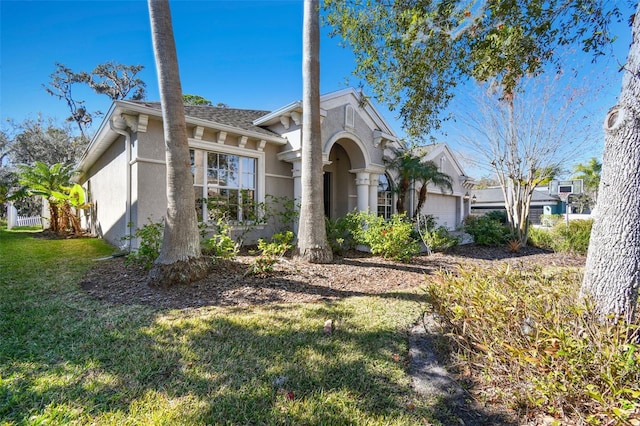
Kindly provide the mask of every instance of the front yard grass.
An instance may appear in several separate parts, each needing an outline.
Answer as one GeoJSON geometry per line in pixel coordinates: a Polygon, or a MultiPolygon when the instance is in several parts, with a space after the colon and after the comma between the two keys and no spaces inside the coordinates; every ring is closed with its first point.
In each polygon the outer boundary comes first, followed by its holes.
{"type": "Polygon", "coordinates": [[[32,233],[0,231],[0,424],[133,424],[371,424],[400,425],[433,422],[432,401],[414,396],[406,373],[407,327],[417,319],[424,307],[412,293],[349,298],[334,302],[237,308],[210,307],[178,310],[157,309],[138,305],[113,305],[90,299],[77,284],[96,258],[111,254],[113,248],[98,239],[40,239],[32,233]],[[323,326],[326,319],[334,320],[335,333],[323,334],[323,326]]]}

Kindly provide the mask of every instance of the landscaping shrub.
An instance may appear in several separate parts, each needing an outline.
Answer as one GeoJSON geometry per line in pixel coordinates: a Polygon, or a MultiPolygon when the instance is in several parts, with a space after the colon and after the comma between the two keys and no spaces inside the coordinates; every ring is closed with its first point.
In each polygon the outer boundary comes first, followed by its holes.
{"type": "Polygon", "coordinates": [[[361,217],[359,213],[355,211],[335,220],[327,218],[325,223],[328,242],[334,254],[339,254],[347,250],[355,249],[358,244],[362,244],[362,238],[361,217]]]}
{"type": "Polygon", "coordinates": [[[216,223],[216,233],[206,241],[203,248],[205,252],[212,254],[214,258],[231,259],[235,258],[239,250],[239,244],[231,238],[230,232],[231,232],[229,221],[219,217],[216,223]]]}
{"type": "Polygon", "coordinates": [[[289,231],[273,234],[271,242],[267,242],[263,239],[258,239],[258,248],[261,252],[260,256],[257,257],[251,265],[250,272],[254,274],[264,274],[273,271],[273,267],[278,260],[280,258],[285,255],[285,253],[293,248],[292,242],[294,238],[294,233],[289,231]]]}
{"type": "Polygon", "coordinates": [[[539,228],[532,228],[529,233],[529,243],[534,246],[549,249],[558,252],[571,252],[579,254],[587,254],[593,220],[589,220],[576,220],[570,221],[568,226],[562,222],[557,223],[551,230],[539,228]]]}
{"type": "Polygon", "coordinates": [[[405,214],[394,214],[388,221],[374,213],[353,211],[335,221],[328,219],[326,225],[328,241],[334,253],[339,253],[345,250],[355,248],[359,245],[368,246],[373,254],[379,254],[386,258],[403,261],[407,261],[420,252],[419,242],[414,235],[413,224],[407,218],[405,214]]]}
{"type": "Polygon", "coordinates": [[[510,232],[509,228],[498,221],[487,215],[477,217],[470,216],[465,219],[463,228],[465,232],[472,236],[476,244],[487,246],[500,246],[509,240],[510,232]]]}
{"type": "Polygon", "coordinates": [[[508,219],[507,212],[504,210],[494,210],[487,213],[484,216],[489,219],[494,220],[504,225],[508,225],[508,219]]]}
{"type": "Polygon", "coordinates": [[[442,226],[437,226],[435,219],[432,215],[423,215],[416,217],[416,224],[417,238],[420,238],[430,251],[444,252],[456,246],[460,243],[460,239],[450,233],[448,229],[442,226]]]}
{"type": "Polygon", "coordinates": [[[413,225],[407,218],[405,214],[394,214],[390,219],[385,221],[382,217],[371,213],[359,212],[362,222],[362,236],[356,234],[356,241],[369,246],[372,254],[381,254],[383,257],[405,262],[420,252],[420,247],[418,242],[413,236],[413,225]]]}
{"type": "Polygon", "coordinates": [[[582,275],[574,269],[511,268],[506,266],[501,268],[462,268],[456,273],[442,273],[427,285],[427,295],[432,310],[442,321],[446,333],[451,333],[456,360],[461,369],[476,379],[485,399],[501,402],[530,415],[543,414],[561,418],[565,424],[625,424],[629,417],[640,415],[640,359],[639,324],[600,324],[588,303],[584,303],[578,295],[582,275]]]}
{"type": "MultiPolygon", "coordinates": [[[[164,227],[164,222],[163,218],[160,222],[153,222],[151,218],[148,218],[149,223],[137,229],[132,235],[123,237],[122,240],[130,240],[139,239],[139,243],[138,248],[130,251],[126,257],[126,264],[134,263],[143,266],[146,270],[150,269],[154,262],[159,256],[162,243],[164,227]]],[[[132,228],[132,222],[127,225],[132,228]]]]}

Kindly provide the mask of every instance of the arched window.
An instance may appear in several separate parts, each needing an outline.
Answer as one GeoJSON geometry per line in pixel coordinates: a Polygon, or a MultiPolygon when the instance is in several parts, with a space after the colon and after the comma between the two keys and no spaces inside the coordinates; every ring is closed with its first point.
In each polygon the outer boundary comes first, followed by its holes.
{"type": "Polygon", "coordinates": [[[389,178],[386,174],[379,175],[378,194],[378,215],[386,219],[390,218],[392,214],[392,191],[391,182],[389,178]]]}

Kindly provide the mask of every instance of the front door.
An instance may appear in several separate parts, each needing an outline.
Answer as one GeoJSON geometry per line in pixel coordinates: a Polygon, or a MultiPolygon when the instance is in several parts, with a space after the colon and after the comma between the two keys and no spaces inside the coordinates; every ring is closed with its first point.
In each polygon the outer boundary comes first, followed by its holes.
{"type": "Polygon", "coordinates": [[[331,172],[323,172],[323,187],[324,209],[324,213],[326,217],[330,218],[331,206],[331,172]]]}

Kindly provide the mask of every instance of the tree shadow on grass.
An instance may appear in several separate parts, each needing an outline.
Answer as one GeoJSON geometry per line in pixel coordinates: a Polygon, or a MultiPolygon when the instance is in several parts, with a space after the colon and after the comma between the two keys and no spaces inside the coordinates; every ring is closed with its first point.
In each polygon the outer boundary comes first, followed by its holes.
{"type": "MultiPolygon", "coordinates": [[[[136,422],[195,424],[386,424],[391,419],[400,424],[417,424],[429,419],[444,418],[443,423],[469,412],[469,408],[450,404],[446,398],[432,398],[415,394],[407,378],[407,340],[398,332],[394,316],[377,325],[369,326],[358,305],[333,302],[296,307],[285,305],[252,309],[232,308],[190,311],[161,310],[137,316],[131,310],[116,320],[89,324],[87,334],[79,334],[68,342],[57,342],[54,347],[43,347],[14,360],[10,370],[15,378],[0,385],[0,396],[6,403],[0,409],[0,416],[18,424],[34,421],[72,422],[81,417],[93,423],[136,422]],[[331,334],[325,334],[322,327],[326,318],[334,318],[337,325],[331,334]]],[[[366,308],[374,312],[385,309],[386,300],[374,298],[366,308]]],[[[41,318],[36,320],[42,331],[58,326],[41,318]]],[[[474,408],[469,416],[479,421],[487,416],[481,411],[474,408]]],[[[406,301],[392,309],[405,310],[412,302],[406,301]]]]}

